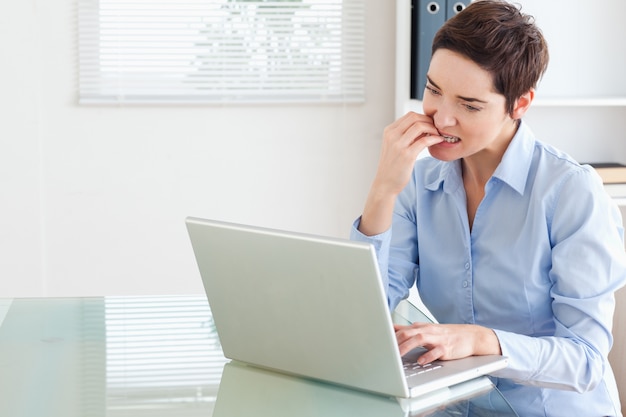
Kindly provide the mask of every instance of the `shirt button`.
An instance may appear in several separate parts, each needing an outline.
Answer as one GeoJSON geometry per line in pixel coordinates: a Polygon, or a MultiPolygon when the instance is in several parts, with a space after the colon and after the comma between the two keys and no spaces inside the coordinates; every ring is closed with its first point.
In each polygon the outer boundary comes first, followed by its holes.
{"type": "Polygon", "coordinates": [[[470,264],[469,263],[465,263],[464,267],[465,267],[466,270],[470,268],[470,264]]]}
{"type": "Polygon", "coordinates": [[[467,280],[463,281],[462,286],[463,284],[463,288],[467,288],[469,284],[467,280]]]}

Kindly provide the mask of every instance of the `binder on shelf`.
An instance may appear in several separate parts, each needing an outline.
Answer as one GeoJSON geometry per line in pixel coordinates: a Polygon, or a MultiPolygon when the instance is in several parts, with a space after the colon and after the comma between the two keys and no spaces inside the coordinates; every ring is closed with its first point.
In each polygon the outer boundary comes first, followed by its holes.
{"type": "Polygon", "coordinates": [[[411,78],[410,95],[411,99],[422,100],[426,81],[426,76],[430,62],[432,47],[432,42],[436,33],[443,24],[447,20],[463,10],[468,6],[471,0],[412,0],[411,31],[411,78]]]}
{"type": "Polygon", "coordinates": [[[447,20],[466,8],[472,0],[465,0],[461,1],[457,0],[447,0],[446,5],[446,15],[445,19],[447,20]]]}
{"type": "Polygon", "coordinates": [[[426,76],[430,62],[433,40],[436,33],[446,20],[446,0],[412,0],[411,31],[411,90],[410,95],[412,99],[422,100],[426,81],[426,76]]]}
{"type": "Polygon", "coordinates": [[[626,165],[620,163],[608,162],[593,162],[588,164],[590,165],[596,170],[602,179],[604,184],[619,184],[623,183],[626,187],[626,165]]]}

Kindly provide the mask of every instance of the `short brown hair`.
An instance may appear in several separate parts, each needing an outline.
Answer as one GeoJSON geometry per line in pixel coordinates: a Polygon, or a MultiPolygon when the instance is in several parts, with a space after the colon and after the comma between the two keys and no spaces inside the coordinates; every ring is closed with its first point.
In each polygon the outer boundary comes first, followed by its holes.
{"type": "Polygon", "coordinates": [[[495,0],[480,0],[472,3],[465,9],[447,21],[436,34],[433,42],[432,53],[439,49],[447,49],[467,57],[492,75],[495,90],[505,96],[507,113],[512,114],[516,100],[532,88],[536,88],[547,67],[549,58],[547,43],[532,16],[523,14],[519,8],[505,1],[495,0]]]}

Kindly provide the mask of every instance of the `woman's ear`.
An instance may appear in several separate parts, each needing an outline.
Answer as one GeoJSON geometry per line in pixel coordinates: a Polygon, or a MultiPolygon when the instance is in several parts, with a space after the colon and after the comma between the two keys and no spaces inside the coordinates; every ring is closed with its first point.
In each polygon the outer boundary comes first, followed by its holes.
{"type": "Polygon", "coordinates": [[[521,119],[529,108],[534,98],[535,92],[534,88],[530,90],[518,98],[515,103],[512,114],[511,113],[511,118],[515,120],[521,119]]]}

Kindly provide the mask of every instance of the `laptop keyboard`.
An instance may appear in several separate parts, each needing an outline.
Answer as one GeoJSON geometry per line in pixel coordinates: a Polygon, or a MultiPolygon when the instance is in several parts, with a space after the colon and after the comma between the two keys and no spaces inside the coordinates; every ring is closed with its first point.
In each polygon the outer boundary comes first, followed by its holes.
{"type": "Polygon", "coordinates": [[[410,377],[428,372],[431,372],[436,370],[442,368],[442,364],[435,364],[431,363],[423,365],[419,365],[418,363],[414,362],[403,362],[403,366],[405,373],[406,377],[410,377]]]}

